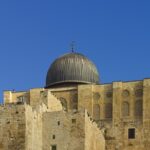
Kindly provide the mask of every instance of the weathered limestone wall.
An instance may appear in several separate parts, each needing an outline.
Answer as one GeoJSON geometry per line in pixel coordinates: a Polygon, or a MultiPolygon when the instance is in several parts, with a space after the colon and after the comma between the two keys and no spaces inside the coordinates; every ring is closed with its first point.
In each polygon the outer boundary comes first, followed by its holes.
{"type": "Polygon", "coordinates": [[[86,111],[85,113],[85,149],[83,150],[105,150],[105,141],[102,131],[101,131],[96,123],[97,122],[94,122],[88,115],[86,111]]]}
{"type": "Polygon", "coordinates": [[[97,122],[101,128],[105,131],[104,133],[106,141],[106,149],[111,150],[121,149],[124,150],[129,150],[131,149],[140,150],[144,149],[143,132],[143,115],[144,111],[143,106],[143,81],[136,81],[132,82],[115,82],[111,85],[97,85],[92,88],[93,95],[93,116],[92,114],[93,119],[97,120],[97,122]],[[128,130],[132,128],[135,129],[135,139],[129,139],[128,134],[128,130]]]}
{"type": "Polygon", "coordinates": [[[30,104],[33,108],[34,107],[38,106],[41,102],[41,92],[45,91],[44,90],[43,88],[37,88],[33,89],[30,89],[30,93],[29,91],[30,95],[30,104]]]}
{"type": "Polygon", "coordinates": [[[127,83],[119,82],[114,82],[113,85],[113,124],[115,125],[119,123],[121,119],[129,119],[129,118],[133,120],[138,119],[142,119],[143,115],[143,82],[141,81],[138,81],[134,82],[125,82],[127,83]]]}
{"type": "Polygon", "coordinates": [[[104,133],[106,141],[106,149],[111,150],[121,149],[124,150],[132,149],[139,150],[143,150],[145,145],[149,145],[149,136],[150,131],[149,127],[150,123],[149,111],[148,111],[150,107],[149,103],[150,79],[146,79],[143,86],[143,81],[123,82],[114,82],[113,84],[95,85],[80,85],[78,88],[79,110],[87,109],[88,112],[97,123],[101,129],[105,131],[104,133]],[[128,134],[128,129],[135,129],[135,139],[129,139],[128,134]],[[143,129],[144,123],[145,125],[144,130],[143,129]]]}
{"type": "Polygon", "coordinates": [[[112,117],[113,121],[112,123],[112,127],[109,127],[105,126],[105,131],[106,144],[106,148],[109,150],[121,149],[124,150],[133,150],[131,149],[138,150],[143,150],[145,149],[143,143],[143,125],[142,121],[143,115],[143,88],[143,82],[141,81],[137,81],[133,82],[114,82],[113,85],[113,106],[112,111],[113,115],[112,117]],[[128,136],[128,130],[132,128],[132,129],[135,129],[135,138],[131,140],[128,136]]]}
{"type": "Polygon", "coordinates": [[[63,110],[63,107],[60,100],[58,98],[54,96],[50,90],[47,90],[47,104],[49,111],[59,111],[63,110]]]}
{"type": "Polygon", "coordinates": [[[30,89],[30,91],[22,91],[18,92],[12,91],[4,91],[4,104],[12,103],[16,103],[21,102],[29,104],[34,107],[35,107],[41,103],[41,97],[42,91],[43,93],[45,89],[43,88],[37,88],[33,89],[30,89]]]}
{"type": "Polygon", "coordinates": [[[43,104],[44,105],[39,106],[36,110],[31,107],[32,106],[26,105],[25,109],[26,107],[26,114],[25,112],[26,120],[26,150],[42,150],[42,118],[43,112],[47,111],[47,107],[43,104]]]}
{"type": "Polygon", "coordinates": [[[143,143],[143,129],[142,122],[139,120],[134,121],[132,120],[127,120],[125,121],[120,121],[118,126],[114,126],[110,128],[107,127],[109,126],[105,126],[104,131],[105,134],[104,134],[106,141],[106,150],[134,150],[145,150],[143,143]],[[135,129],[135,139],[129,139],[128,136],[128,129],[131,128],[135,129]]]}
{"type": "Polygon", "coordinates": [[[12,92],[10,91],[4,91],[3,95],[4,103],[5,104],[12,102],[12,92]]]}
{"type": "Polygon", "coordinates": [[[19,97],[24,97],[22,98],[26,99],[26,102],[29,98],[29,93],[27,92],[22,91],[18,92],[10,91],[4,91],[3,96],[4,94],[4,104],[13,103],[17,103],[17,102],[19,99],[19,97]]]}
{"type": "Polygon", "coordinates": [[[105,149],[110,150],[149,150],[150,144],[150,112],[149,114],[150,106],[150,79],[146,79],[142,81],[124,82],[113,82],[112,84],[96,85],[80,85],[76,87],[48,89],[39,88],[30,90],[29,92],[22,92],[4,91],[4,98],[5,104],[10,103],[16,103],[19,97],[26,97],[29,105],[25,105],[25,112],[21,114],[17,114],[13,113],[18,109],[21,109],[22,105],[7,105],[4,107],[0,106],[0,118],[2,122],[0,122],[1,131],[0,134],[0,149],[5,148],[9,150],[10,146],[8,145],[14,145],[17,150],[17,145],[13,138],[10,139],[11,135],[15,135],[17,141],[21,140],[21,145],[22,147],[24,142],[23,137],[26,129],[26,150],[49,150],[51,146],[56,144],[58,149],[65,150],[86,150],[90,149],[95,150],[100,147],[103,148],[105,143],[105,149]],[[135,129],[135,138],[131,139],[129,138],[128,129],[135,129]],[[88,117],[84,116],[85,109],[92,118],[93,122],[90,121],[88,117]],[[12,123],[7,124],[8,118],[12,123]],[[105,138],[105,141],[101,133],[102,130],[105,138]],[[100,138],[103,142],[97,142],[100,138]],[[24,122],[24,125],[18,125],[24,122]],[[96,126],[96,122],[99,127],[96,126]],[[18,137],[22,135],[22,138],[18,137]]]}
{"type": "Polygon", "coordinates": [[[92,90],[92,103],[93,107],[92,111],[92,115],[91,115],[94,120],[100,120],[111,119],[112,117],[112,94],[113,96],[112,89],[112,84],[106,84],[102,85],[93,85],[92,90]]]}
{"type": "Polygon", "coordinates": [[[85,110],[86,108],[88,112],[91,116],[92,114],[93,107],[92,98],[92,87],[93,89],[92,85],[79,85],[78,88],[78,107],[79,111],[80,111],[84,112],[85,110]]]}
{"type": "Polygon", "coordinates": [[[52,145],[56,145],[58,150],[84,150],[84,137],[85,139],[84,132],[84,114],[74,113],[76,114],[68,113],[67,113],[63,111],[59,111],[55,112],[45,112],[43,115],[43,150],[51,150],[52,145]]]}
{"type": "Polygon", "coordinates": [[[143,138],[145,150],[148,150],[150,146],[150,79],[145,79],[143,84],[144,88],[143,104],[143,128],[144,140],[143,138]]]}
{"type": "MultiPolygon", "coordinates": [[[[43,147],[43,123],[44,125],[43,118],[43,114],[50,112],[57,111],[58,111],[62,110],[62,106],[60,102],[57,98],[53,96],[49,90],[45,90],[44,93],[42,91],[42,95],[40,101],[43,101],[43,103],[40,102],[39,106],[33,107],[29,105],[26,105],[26,114],[25,112],[26,120],[26,150],[44,150],[42,149],[43,147]]],[[[32,96],[33,99],[36,99],[37,95],[36,93],[33,98],[32,96]]],[[[47,119],[48,121],[48,118],[47,119]]]]}
{"type": "Polygon", "coordinates": [[[24,150],[25,148],[25,106],[23,105],[16,105],[10,104],[8,105],[1,105],[0,108],[0,150],[24,150]]]}
{"type": "Polygon", "coordinates": [[[66,150],[84,150],[84,114],[80,114],[76,112],[71,112],[69,113],[64,107],[61,101],[59,96],[64,97],[67,99],[72,93],[70,95],[70,89],[68,93],[67,91],[66,98],[64,92],[60,92],[60,94],[59,95],[55,93],[55,95],[52,90],[47,90],[47,91],[45,94],[47,93],[47,100],[45,100],[48,107],[48,110],[45,112],[43,112],[43,116],[42,121],[43,125],[42,126],[42,134],[43,146],[43,150],[50,150],[52,145],[57,145],[57,149],[66,150]]]}
{"type": "Polygon", "coordinates": [[[79,109],[77,108],[78,104],[78,99],[77,88],[73,87],[68,87],[70,88],[60,88],[51,90],[52,94],[60,100],[64,106],[65,107],[67,108],[64,108],[68,111],[75,109],[79,109]]]}

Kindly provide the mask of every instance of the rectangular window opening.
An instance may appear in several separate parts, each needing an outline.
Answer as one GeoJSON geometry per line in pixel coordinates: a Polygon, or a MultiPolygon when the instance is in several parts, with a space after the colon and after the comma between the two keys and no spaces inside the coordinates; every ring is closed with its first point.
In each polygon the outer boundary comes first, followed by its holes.
{"type": "Polygon", "coordinates": [[[135,129],[134,128],[130,128],[129,130],[128,128],[128,139],[135,139],[135,129]]]}
{"type": "Polygon", "coordinates": [[[60,121],[57,122],[58,126],[60,125],[60,121]]]}
{"type": "Polygon", "coordinates": [[[51,150],[57,150],[57,146],[56,145],[52,145],[51,148],[51,150]]]}
{"type": "Polygon", "coordinates": [[[72,123],[75,124],[76,123],[76,119],[72,119],[72,123]]]}

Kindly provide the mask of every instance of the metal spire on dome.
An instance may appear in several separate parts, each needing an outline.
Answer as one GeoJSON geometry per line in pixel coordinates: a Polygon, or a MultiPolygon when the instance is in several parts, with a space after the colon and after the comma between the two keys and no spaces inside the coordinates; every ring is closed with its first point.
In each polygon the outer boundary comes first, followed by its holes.
{"type": "Polygon", "coordinates": [[[75,41],[72,41],[71,44],[71,52],[74,53],[75,51],[75,41]]]}

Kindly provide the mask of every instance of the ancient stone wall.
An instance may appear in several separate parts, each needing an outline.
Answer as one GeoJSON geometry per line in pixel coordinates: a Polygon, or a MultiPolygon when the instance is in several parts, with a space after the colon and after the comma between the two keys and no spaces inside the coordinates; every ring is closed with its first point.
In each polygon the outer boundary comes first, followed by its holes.
{"type": "Polygon", "coordinates": [[[145,79],[143,85],[144,89],[143,98],[143,130],[144,138],[143,138],[145,150],[148,150],[150,146],[150,79],[145,79]]]}
{"type": "MultiPolygon", "coordinates": [[[[25,114],[26,120],[26,150],[43,150],[43,130],[45,131],[43,127],[43,124],[45,124],[45,122],[43,122],[43,114],[50,112],[52,112],[62,110],[62,106],[60,102],[57,98],[53,96],[49,90],[45,90],[44,93],[42,91],[41,99],[39,100],[44,102],[42,104],[40,101],[39,105],[34,106],[26,105],[25,110],[26,110],[25,114]]],[[[36,99],[37,95],[35,93],[34,97],[31,98],[36,99]]],[[[48,121],[48,118],[47,119],[48,121]]]]}
{"type": "MultiPolygon", "coordinates": [[[[94,99],[95,99],[97,104],[99,104],[100,108],[100,120],[98,121],[97,119],[97,122],[101,128],[105,131],[104,134],[106,141],[106,149],[111,150],[121,150],[119,149],[126,150],[134,149],[137,150],[144,150],[143,129],[143,115],[145,111],[143,107],[143,95],[145,95],[145,93],[143,87],[143,81],[136,81],[132,82],[114,82],[111,87],[108,85],[97,85],[92,88],[94,93],[95,97],[93,97],[93,111],[95,112],[95,103],[94,99]],[[134,130],[135,137],[133,138],[129,138],[129,129],[134,130]],[[109,104],[112,104],[112,108],[106,110],[106,106],[109,104]],[[107,116],[111,116],[112,117],[107,117],[107,116]],[[111,115],[108,114],[113,114],[111,115]]],[[[98,118],[97,116],[99,113],[98,110],[96,113],[93,113],[93,119],[98,118]]]]}
{"type": "Polygon", "coordinates": [[[106,149],[111,150],[119,149],[126,150],[134,149],[136,150],[140,150],[144,149],[143,140],[142,141],[143,133],[143,122],[142,124],[143,117],[143,113],[142,115],[143,109],[143,82],[141,81],[136,81],[134,82],[114,82],[113,85],[113,105],[112,112],[113,110],[112,123],[112,127],[109,127],[105,126],[105,130],[106,146],[107,144],[106,149]],[[130,134],[129,130],[131,129],[132,130],[133,128],[134,132],[134,137],[130,138],[130,134]],[[136,102],[141,102],[139,103],[136,102]]]}
{"type": "Polygon", "coordinates": [[[70,88],[62,88],[51,90],[52,94],[60,100],[64,107],[65,107],[66,111],[70,111],[76,109],[78,109],[78,99],[77,88],[73,87],[68,87],[70,88]]]}
{"type": "Polygon", "coordinates": [[[112,84],[106,84],[102,85],[93,85],[92,90],[92,99],[93,105],[92,114],[92,118],[95,120],[100,120],[111,119],[112,117],[112,102],[113,104],[112,98],[113,100],[112,84]],[[98,116],[99,114],[99,118],[98,116]]]}
{"type": "Polygon", "coordinates": [[[47,100],[46,104],[48,107],[49,111],[53,111],[51,112],[56,111],[60,111],[64,109],[62,103],[61,105],[61,101],[55,96],[53,94],[50,90],[47,90],[47,100]]]}
{"type": "Polygon", "coordinates": [[[110,150],[123,149],[121,150],[131,149],[140,150],[144,149],[144,145],[149,145],[149,135],[150,131],[149,126],[149,118],[149,96],[150,80],[146,78],[144,81],[122,82],[114,82],[113,84],[95,85],[82,85],[78,86],[79,108],[86,109],[88,112],[97,123],[101,129],[105,131],[104,134],[106,141],[106,149],[110,150]],[[135,138],[129,138],[129,129],[134,130],[135,138]],[[145,124],[144,130],[142,129],[145,124]]]}
{"type": "Polygon", "coordinates": [[[33,89],[30,89],[30,93],[29,91],[30,95],[30,105],[34,108],[40,104],[41,102],[41,93],[45,90],[42,88],[37,88],[33,89]]]}
{"type": "Polygon", "coordinates": [[[52,148],[52,146],[56,146],[58,150],[84,150],[84,141],[85,137],[84,128],[84,114],[77,113],[73,114],[71,113],[67,113],[63,111],[56,111],[54,112],[45,112],[43,115],[43,150],[51,150],[52,148]]]}
{"type": "Polygon", "coordinates": [[[93,89],[92,85],[79,85],[78,88],[78,107],[79,111],[80,111],[84,112],[85,110],[86,108],[88,112],[91,116],[92,114],[93,108],[92,93],[92,87],[93,89]]]}
{"type": "Polygon", "coordinates": [[[1,105],[0,108],[0,150],[24,150],[25,148],[25,106],[23,105],[17,105],[9,104],[7,105],[1,105]]]}
{"type": "Polygon", "coordinates": [[[42,118],[43,112],[47,111],[47,106],[45,106],[44,104],[39,106],[36,109],[36,110],[31,107],[32,106],[26,105],[25,109],[26,109],[25,115],[26,119],[26,150],[42,150],[42,118]]]}
{"type": "Polygon", "coordinates": [[[28,103],[29,99],[29,92],[23,91],[18,92],[12,91],[4,91],[3,96],[4,94],[4,104],[12,103],[16,103],[20,102],[20,103],[25,101],[26,102],[28,103]]]}
{"type": "Polygon", "coordinates": [[[85,113],[85,149],[83,150],[105,150],[105,140],[103,135],[103,131],[101,130],[100,129],[97,124],[97,123],[92,120],[93,119],[89,117],[86,111],[85,113]]]}
{"type": "Polygon", "coordinates": [[[96,85],[80,85],[77,87],[46,89],[39,88],[37,89],[32,89],[28,92],[20,92],[8,91],[4,92],[4,98],[5,104],[10,103],[16,103],[19,97],[27,97],[29,105],[25,105],[25,112],[24,109],[24,105],[15,105],[11,104],[0,107],[0,118],[1,120],[0,125],[1,129],[0,136],[0,148],[3,149],[9,150],[12,145],[17,149],[18,142],[19,140],[19,145],[23,150],[24,142],[26,146],[26,150],[48,150],[53,146],[57,146],[58,149],[65,150],[79,150],[90,149],[95,150],[100,147],[104,147],[105,143],[105,149],[110,150],[147,150],[150,146],[150,112],[149,114],[150,106],[149,100],[150,98],[150,79],[146,79],[142,81],[122,82],[113,82],[112,84],[96,85]],[[90,121],[86,115],[84,119],[84,115],[85,109],[92,118],[90,121]],[[131,139],[129,135],[129,130],[134,131],[134,135],[131,139]],[[103,142],[97,142],[100,138],[103,142]],[[103,139],[102,132],[104,136],[105,140],[103,139]],[[17,113],[19,109],[21,113],[17,113]],[[14,142],[15,137],[17,142],[14,142]]]}

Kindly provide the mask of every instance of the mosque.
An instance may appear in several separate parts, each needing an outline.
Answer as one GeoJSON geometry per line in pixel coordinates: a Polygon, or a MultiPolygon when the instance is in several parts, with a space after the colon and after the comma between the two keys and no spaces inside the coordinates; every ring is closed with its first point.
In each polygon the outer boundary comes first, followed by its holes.
{"type": "Polygon", "coordinates": [[[50,66],[47,73],[45,87],[31,89],[27,91],[4,91],[4,103],[0,107],[0,150],[150,150],[150,79],[146,79],[137,81],[123,82],[113,82],[110,84],[101,84],[99,78],[99,74],[97,69],[93,62],[83,55],[79,53],[72,52],[57,58],[50,66]]]}

